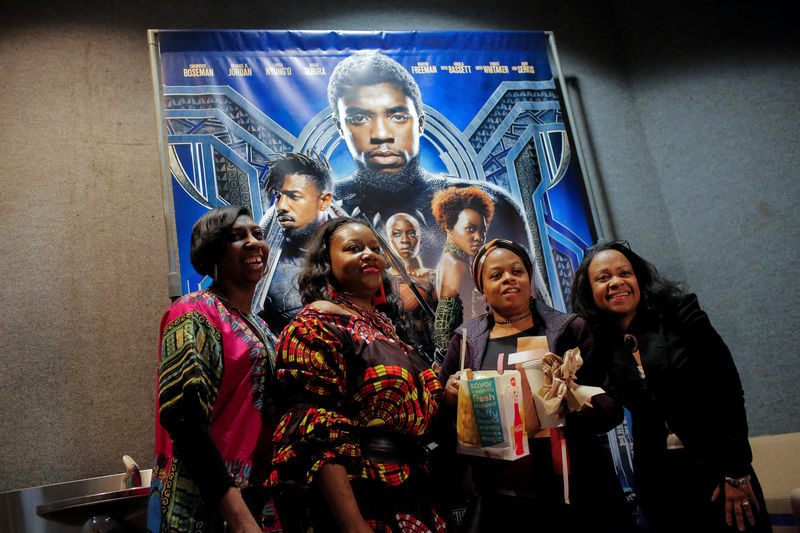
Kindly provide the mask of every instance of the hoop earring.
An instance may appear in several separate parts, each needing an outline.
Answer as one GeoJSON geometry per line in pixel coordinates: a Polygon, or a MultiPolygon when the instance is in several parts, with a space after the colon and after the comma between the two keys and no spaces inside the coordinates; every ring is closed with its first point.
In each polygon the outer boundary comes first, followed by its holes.
{"type": "Polygon", "coordinates": [[[339,299],[338,294],[331,284],[332,283],[328,282],[326,287],[330,298],[335,301],[339,299]]]}

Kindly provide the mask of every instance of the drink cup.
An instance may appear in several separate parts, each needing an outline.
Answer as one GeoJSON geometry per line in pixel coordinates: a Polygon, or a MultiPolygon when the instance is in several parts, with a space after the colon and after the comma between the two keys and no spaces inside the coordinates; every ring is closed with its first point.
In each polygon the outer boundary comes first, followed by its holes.
{"type": "Polygon", "coordinates": [[[541,359],[523,363],[522,366],[527,378],[527,381],[530,387],[541,428],[550,428],[559,427],[564,425],[564,420],[556,417],[555,414],[551,415],[547,415],[544,405],[544,398],[539,392],[544,384],[544,377],[541,359]]]}

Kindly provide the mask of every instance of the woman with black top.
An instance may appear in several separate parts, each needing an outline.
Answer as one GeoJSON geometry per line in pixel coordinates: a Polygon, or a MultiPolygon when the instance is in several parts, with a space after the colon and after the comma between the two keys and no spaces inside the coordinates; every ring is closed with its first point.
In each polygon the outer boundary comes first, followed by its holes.
{"type": "MultiPolygon", "coordinates": [[[[609,452],[597,434],[609,430],[620,422],[622,413],[605,394],[592,398],[593,407],[567,416],[565,433],[569,452],[570,504],[565,503],[562,475],[556,472],[551,445],[550,432],[529,433],[530,456],[512,462],[475,458],[470,458],[479,504],[468,527],[470,531],[523,531],[541,527],[561,531],[598,531],[621,532],[636,530],[632,518],[628,512],[619,482],[615,475],[609,452]]],[[[472,275],[475,286],[489,306],[489,313],[476,317],[466,324],[466,345],[465,368],[476,370],[497,369],[498,354],[517,352],[517,338],[531,336],[545,336],[550,350],[562,356],[567,349],[578,347],[585,362],[578,374],[580,383],[599,385],[598,373],[593,372],[593,340],[586,323],[576,315],[566,314],[549,307],[532,297],[531,281],[532,265],[523,247],[507,240],[495,239],[479,248],[472,262],[472,275]]],[[[449,344],[439,378],[445,385],[445,404],[455,411],[461,374],[459,367],[462,335],[460,327],[449,344]]],[[[525,416],[536,416],[534,411],[525,416]]]]}
{"type": "Polygon", "coordinates": [[[743,392],[739,376],[729,350],[699,306],[696,295],[683,293],[675,283],[662,279],[654,267],[632,251],[625,242],[602,242],[587,251],[576,275],[573,288],[573,309],[588,319],[593,328],[598,344],[607,347],[608,358],[605,363],[611,393],[632,413],[635,487],[642,511],[652,531],[687,531],[708,532],[736,530],[771,531],[761,490],[752,468],[743,392]]]}

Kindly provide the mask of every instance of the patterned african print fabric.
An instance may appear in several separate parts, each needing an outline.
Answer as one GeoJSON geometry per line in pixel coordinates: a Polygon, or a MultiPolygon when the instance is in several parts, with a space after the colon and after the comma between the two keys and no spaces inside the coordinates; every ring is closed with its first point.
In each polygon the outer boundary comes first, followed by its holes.
{"type": "MultiPolygon", "coordinates": [[[[173,445],[168,432],[183,420],[199,421],[209,432],[236,487],[242,489],[264,480],[254,479],[254,458],[270,452],[258,440],[262,430],[262,414],[269,421],[269,411],[274,403],[271,399],[275,340],[262,320],[255,315],[242,313],[210,291],[202,290],[179,298],[165,313],[161,322],[160,363],[158,385],[158,417],[156,429],[155,462],[148,515],[148,528],[154,532],[189,531],[200,532],[221,529],[221,518],[211,506],[205,504],[197,486],[191,478],[181,457],[173,453],[173,445]]],[[[271,523],[264,531],[277,529],[273,506],[267,505],[273,512],[265,521],[271,523]]]]}
{"type": "MultiPolygon", "coordinates": [[[[421,462],[385,462],[363,457],[360,436],[372,431],[402,435],[403,438],[424,436],[431,431],[443,391],[438,379],[416,351],[394,341],[362,317],[330,313],[306,307],[282,333],[277,346],[277,377],[287,391],[291,407],[281,420],[273,438],[273,470],[268,483],[276,488],[285,485],[310,485],[319,469],[328,462],[344,465],[363,517],[375,531],[386,532],[426,531],[441,532],[446,528],[431,504],[428,472],[421,462]]],[[[307,516],[292,530],[321,532],[336,527],[325,503],[310,490],[291,499],[304,502],[305,507],[295,514],[307,516]]]]}

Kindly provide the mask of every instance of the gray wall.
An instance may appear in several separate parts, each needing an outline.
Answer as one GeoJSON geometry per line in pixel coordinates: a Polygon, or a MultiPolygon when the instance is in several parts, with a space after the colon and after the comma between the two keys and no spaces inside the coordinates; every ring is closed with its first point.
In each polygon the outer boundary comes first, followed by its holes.
{"type": "Polygon", "coordinates": [[[5,307],[0,322],[0,428],[0,491],[119,472],[123,453],[150,467],[153,442],[156,351],[159,318],[167,305],[167,256],[151,82],[145,32],[149,28],[448,29],[554,29],[592,176],[598,186],[599,215],[608,234],[624,238],[665,272],[693,290],[732,349],[744,381],[752,435],[800,431],[800,414],[785,397],[796,393],[800,370],[794,347],[799,345],[796,313],[789,305],[797,301],[798,199],[797,187],[800,59],[795,19],[766,4],[750,11],[720,3],[720,9],[675,3],[652,14],[633,1],[608,4],[575,0],[564,2],[406,2],[404,9],[378,7],[374,2],[147,2],[15,2],[0,21],[0,144],[5,148],[0,173],[0,299],[5,307]]]}

